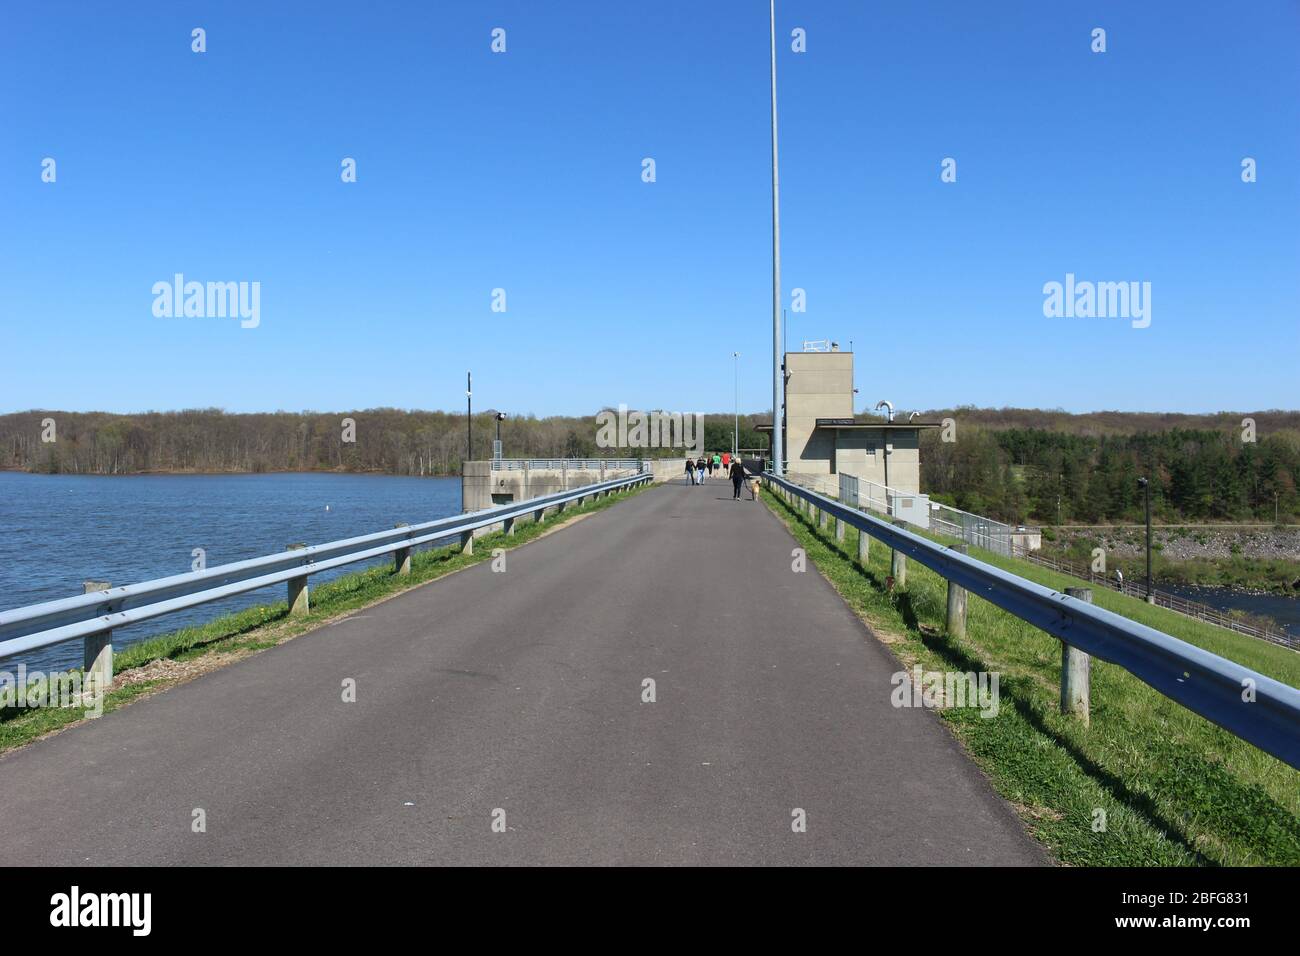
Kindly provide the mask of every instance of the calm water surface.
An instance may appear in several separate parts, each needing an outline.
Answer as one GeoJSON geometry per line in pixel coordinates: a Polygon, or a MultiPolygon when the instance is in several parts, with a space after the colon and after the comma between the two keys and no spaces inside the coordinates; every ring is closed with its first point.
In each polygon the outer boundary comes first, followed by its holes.
{"type": "MultiPolygon", "coordinates": [[[[460,479],[318,474],[139,476],[117,477],[50,475],[0,472],[0,610],[80,594],[84,580],[99,580],[121,585],[191,571],[193,548],[205,548],[208,567],[281,551],[288,543],[314,544],[456,514],[460,509],[460,479]]],[[[256,604],[284,600],[284,584],[170,615],[113,633],[115,647],[256,604]]],[[[78,640],[43,651],[0,660],[0,666],[11,671],[21,659],[30,669],[81,666],[81,644],[78,640]]],[[[368,565],[364,562],[311,577],[313,584],[368,565]]],[[[369,564],[392,562],[390,557],[369,564]]]]}
{"type": "Polygon", "coordinates": [[[1291,635],[1300,635],[1300,599],[1274,594],[1254,594],[1221,588],[1201,588],[1166,585],[1160,585],[1159,589],[1226,611],[1238,610],[1271,618],[1291,635]]]}

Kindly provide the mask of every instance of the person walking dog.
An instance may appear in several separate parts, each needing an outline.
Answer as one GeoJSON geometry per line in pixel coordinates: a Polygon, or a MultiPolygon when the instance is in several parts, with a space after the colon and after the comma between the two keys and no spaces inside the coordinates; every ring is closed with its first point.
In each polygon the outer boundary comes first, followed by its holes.
{"type": "Polygon", "coordinates": [[[741,486],[744,482],[746,477],[744,468],[739,460],[732,460],[730,467],[730,475],[733,485],[733,500],[740,501],[740,494],[741,486]]]}

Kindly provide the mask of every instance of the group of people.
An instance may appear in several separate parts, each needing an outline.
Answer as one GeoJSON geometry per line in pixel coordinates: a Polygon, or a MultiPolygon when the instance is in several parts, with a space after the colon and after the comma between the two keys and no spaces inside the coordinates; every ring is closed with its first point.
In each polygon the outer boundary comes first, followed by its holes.
{"type": "MultiPolygon", "coordinates": [[[[717,471],[722,475],[731,479],[733,486],[733,500],[740,500],[741,487],[749,480],[745,470],[739,458],[725,452],[710,455],[704,454],[695,459],[687,458],[685,464],[685,472],[691,485],[701,485],[717,471]]],[[[751,500],[756,496],[751,485],[750,490],[751,500]]]]}

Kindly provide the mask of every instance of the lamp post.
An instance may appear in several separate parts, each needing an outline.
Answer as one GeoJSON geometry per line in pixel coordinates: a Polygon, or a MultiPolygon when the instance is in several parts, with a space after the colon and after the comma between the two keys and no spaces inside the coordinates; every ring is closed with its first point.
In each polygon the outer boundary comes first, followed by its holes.
{"type": "Polygon", "coordinates": [[[467,446],[466,461],[471,460],[472,456],[472,373],[467,371],[467,446]]]}
{"type": "Polygon", "coordinates": [[[733,437],[733,447],[732,451],[733,457],[738,455],[738,360],[739,352],[733,352],[734,368],[734,409],[735,419],[733,437]]]}
{"type": "Polygon", "coordinates": [[[1153,603],[1152,578],[1152,537],[1150,491],[1149,482],[1146,477],[1138,477],[1138,484],[1145,494],[1146,549],[1146,603],[1153,603]]]}
{"type": "Polygon", "coordinates": [[[501,422],[507,417],[506,413],[498,411],[495,416],[496,422],[496,438],[494,444],[494,459],[500,460],[502,456],[501,429],[501,422]]]}
{"type": "Polygon", "coordinates": [[[776,56],[774,0],[770,0],[771,76],[772,199],[773,249],[773,414],[772,464],[773,474],[783,476],[782,398],[783,388],[782,332],[781,323],[779,201],[776,56]]]}

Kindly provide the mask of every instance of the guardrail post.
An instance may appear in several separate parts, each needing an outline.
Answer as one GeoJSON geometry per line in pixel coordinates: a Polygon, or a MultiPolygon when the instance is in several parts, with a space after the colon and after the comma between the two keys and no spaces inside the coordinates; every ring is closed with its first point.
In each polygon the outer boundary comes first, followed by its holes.
{"type": "Polygon", "coordinates": [[[843,542],[845,537],[845,523],[841,518],[837,517],[835,519],[835,537],[838,542],[843,542]]]}
{"type": "MultiPolygon", "coordinates": [[[[88,679],[92,680],[94,688],[106,690],[111,686],[113,678],[113,660],[112,633],[111,629],[84,636],[83,641],[83,669],[88,679]]],[[[83,593],[106,591],[110,588],[109,582],[85,581],[83,585],[83,593]]]]}
{"type": "MultiPolygon", "coordinates": [[[[1062,641],[1062,657],[1060,687],[1061,691],[1061,712],[1067,714],[1076,714],[1085,726],[1090,725],[1090,658],[1088,654],[1062,641]]],[[[1089,604],[1093,603],[1093,591],[1089,588],[1065,588],[1065,594],[1089,604]]]]}
{"type": "MultiPolygon", "coordinates": [[[[895,588],[904,588],[906,584],[907,569],[906,556],[897,549],[891,549],[891,575],[895,588]]],[[[900,519],[895,519],[891,522],[895,527],[905,527],[905,522],[900,519]]]]}
{"type": "MultiPolygon", "coordinates": [[[[411,571],[411,558],[412,550],[410,546],[397,549],[394,553],[394,559],[395,565],[394,570],[397,575],[406,576],[410,575],[411,571]]],[[[397,523],[394,528],[401,528],[408,527],[408,523],[397,523]]]]}
{"type": "Polygon", "coordinates": [[[474,536],[473,529],[465,532],[461,534],[462,554],[471,555],[474,553],[474,536]]]}
{"type": "MultiPolygon", "coordinates": [[[[947,586],[946,630],[949,636],[956,638],[964,638],[966,634],[967,596],[966,589],[949,580],[947,586]]],[[[951,546],[951,550],[963,554],[968,554],[968,547],[964,544],[956,544],[951,546]]]]}
{"type": "MultiPolygon", "coordinates": [[[[296,616],[308,613],[310,608],[308,576],[304,575],[289,579],[287,583],[287,600],[290,616],[296,616]]],[[[304,542],[286,545],[286,550],[290,551],[303,549],[307,546],[304,542]]]]}
{"type": "Polygon", "coordinates": [[[515,518],[508,518],[503,521],[504,529],[504,533],[508,536],[514,536],[515,532],[515,518]]]}
{"type": "Polygon", "coordinates": [[[818,525],[820,530],[826,530],[829,522],[829,513],[824,509],[818,508],[818,525]]]}
{"type": "Polygon", "coordinates": [[[869,560],[870,536],[865,530],[858,529],[858,561],[860,565],[865,568],[869,560]]]}

